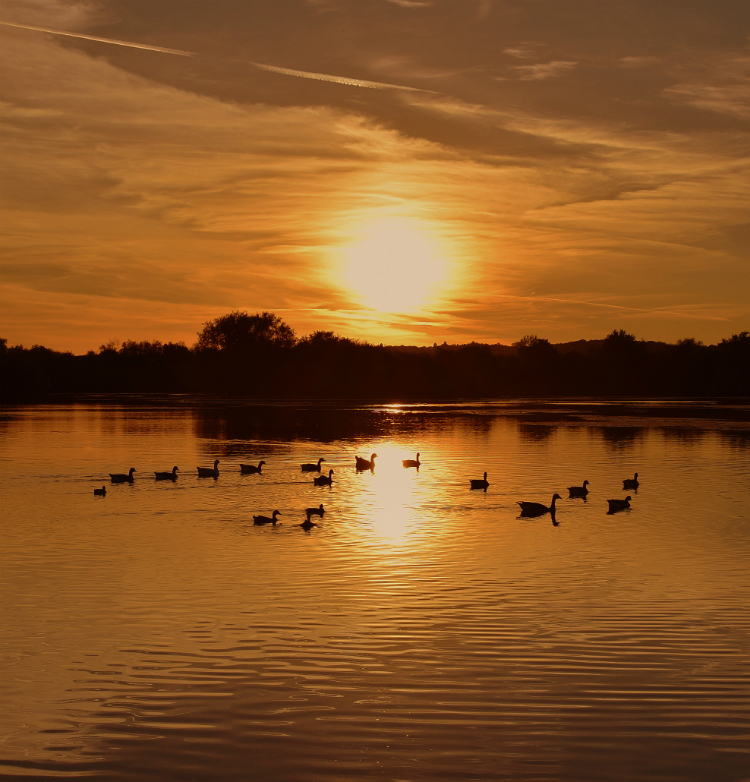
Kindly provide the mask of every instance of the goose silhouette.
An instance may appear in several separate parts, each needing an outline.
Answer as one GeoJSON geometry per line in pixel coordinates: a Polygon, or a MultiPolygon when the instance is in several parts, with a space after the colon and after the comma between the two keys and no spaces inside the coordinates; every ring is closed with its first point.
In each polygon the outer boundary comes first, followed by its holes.
{"type": "Polygon", "coordinates": [[[607,501],[609,507],[608,514],[613,514],[617,512],[622,511],[626,509],[630,509],[630,504],[631,496],[628,496],[624,499],[611,499],[607,501]]]}
{"type": "Polygon", "coordinates": [[[356,470],[359,471],[374,470],[375,464],[376,453],[372,453],[369,460],[356,456],[355,458],[356,470]]]}
{"type": "Polygon", "coordinates": [[[556,510],[555,503],[557,499],[562,499],[559,494],[555,493],[552,498],[551,504],[549,507],[542,504],[543,503],[529,502],[516,502],[521,508],[521,516],[539,516],[547,513],[551,513],[554,516],[556,510]]]}
{"type": "Polygon", "coordinates": [[[252,465],[248,464],[240,464],[240,470],[241,474],[262,474],[262,466],[266,464],[262,459],[257,466],[252,465]]]}
{"type": "Polygon", "coordinates": [[[306,463],[301,465],[301,471],[306,472],[321,472],[321,463],[327,460],[323,458],[319,458],[317,463],[306,463]]]}
{"type": "Polygon", "coordinates": [[[269,524],[276,525],[277,521],[277,517],[281,515],[278,510],[274,510],[271,517],[261,515],[253,516],[254,525],[259,526],[269,524]]]}
{"type": "Polygon", "coordinates": [[[578,486],[568,487],[569,495],[570,498],[585,498],[589,491],[586,487],[590,484],[586,479],[582,486],[578,486]]]}
{"type": "Polygon", "coordinates": [[[313,528],[318,526],[317,524],[311,521],[308,516],[308,518],[298,525],[306,531],[306,532],[313,528]]]}
{"type": "Polygon", "coordinates": [[[470,480],[470,485],[471,489],[481,489],[486,491],[489,485],[487,478],[488,473],[485,471],[483,479],[476,479],[470,480]]]}
{"type": "Polygon", "coordinates": [[[170,480],[175,481],[177,477],[177,473],[179,469],[177,466],[174,466],[171,471],[159,471],[155,472],[155,480],[170,480]]]}
{"type": "Polygon", "coordinates": [[[311,516],[317,515],[322,518],[325,512],[322,502],[318,507],[311,507],[306,509],[307,520],[309,520],[311,516]]]}
{"type": "Polygon", "coordinates": [[[218,478],[219,474],[218,466],[219,461],[217,458],[214,462],[214,468],[201,467],[197,467],[198,475],[200,477],[207,477],[218,478]]]}
{"type": "Polygon", "coordinates": [[[401,461],[404,468],[410,468],[414,467],[418,470],[421,464],[420,459],[420,453],[416,453],[416,460],[409,459],[401,461]]]}
{"type": "Polygon", "coordinates": [[[333,481],[332,477],[334,473],[333,469],[330,469],[328,476],[322,475],[314,478],[314,485],[319,486],[331,486],[333,481]]]}
{"type": "Polygon", "coordinates": [[[623,480],[623,490],[634,489],[632,490],[637,490],[639,486],[638,473],[636,472],[633,479],[627,479],[623,480]]]}
{"type": "Polygon", "coordinates": [[[113,484],[126,482],[133,483],[133,475],[136,471],[136,469],[131,467],[128,474],[110,474],[111,481],[113,484]]]}
{"type": "Polygon", "coordinates": [[[102,497],[106,496],[106,487],[104,486],[103,485],[101,489],[94,489],[93,492],[95,496],[102,496],[102,497]]]}

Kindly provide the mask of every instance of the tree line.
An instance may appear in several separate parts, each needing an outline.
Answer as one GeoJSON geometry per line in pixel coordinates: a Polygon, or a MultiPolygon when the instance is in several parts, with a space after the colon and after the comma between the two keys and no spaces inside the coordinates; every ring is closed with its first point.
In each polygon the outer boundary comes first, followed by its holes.
{"type": "Polygon", "coordinates": [[[523,338],[510,349],[476,343],[415,348],[377,345],[320,330],[298,339],[291,327],[272,312],[251,314],[235,311],[204,324],[193,347],[180,343],[153,341],[110,343],[82,356],[41,347],[9,346],[6,339],[0,339],[0,402],[42,401],[52,394],[191,393],[259,399],[355,399],[392,400],[567,396],[705,396],[750,397],[750,332],[744,331],[710,346],[689,338],[673,344],[646,342],[623,330],[614,330],[603,339],[578,343],[564,350],[533,334],[523,338]]]}

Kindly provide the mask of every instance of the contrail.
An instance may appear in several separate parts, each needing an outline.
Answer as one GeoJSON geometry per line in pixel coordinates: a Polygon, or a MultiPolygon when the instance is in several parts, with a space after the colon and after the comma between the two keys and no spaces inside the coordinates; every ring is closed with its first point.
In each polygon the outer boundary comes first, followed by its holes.
{"type": "MultiPolygon", "coordinates": [[[[344,85],[383,90],[395,90],[425,92],[433,92],[418,88],[340,76],[286,68],[244,60],[232,60],[236,62],[242,62],[264,71],[290,76],[334,83],[344,85]]],[[[0,25],[8,26],[16,28],[88,40],[144,50],[189,57],[202,56],[197,53],[145,44],[51,29],[0,21],[0,25]]]]}

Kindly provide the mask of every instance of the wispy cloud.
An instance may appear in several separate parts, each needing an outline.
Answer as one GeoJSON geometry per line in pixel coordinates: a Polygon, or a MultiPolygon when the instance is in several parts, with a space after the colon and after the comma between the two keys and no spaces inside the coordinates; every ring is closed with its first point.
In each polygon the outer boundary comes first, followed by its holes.
{"type": "Polygon", "coordinates": [[[577,66],[578,62],[558,60],[550,62],[519,66],[514,66],[513,69],[521,74],[520,78],[524,80],[538,80],[561,77],[577,66]]]}

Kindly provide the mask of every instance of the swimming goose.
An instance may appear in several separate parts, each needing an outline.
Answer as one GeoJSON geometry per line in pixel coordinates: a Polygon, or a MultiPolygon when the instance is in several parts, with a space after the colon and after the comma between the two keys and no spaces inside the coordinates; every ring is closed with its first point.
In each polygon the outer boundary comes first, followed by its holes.
{"type": "Polygon", "coordinates": [[[155,472],[155,480],[170,480],[175,481],[177,476],[176,474],[179,469],[177,466],[174,466],[171,471],[155,472]]]}
{"type": "Polygon", "coordinates": [[[627,479],[623,480],[623,490],[632,489],[637,490],[639,486],[638,473],[636,472],[633,479],[627,479]]]}
{"type": "Polygon", "coordinates": [[[311,521],[308,517],[305,521],[298,525],[302,528],[307,532],[307,530],[308,532],[311,528],[319,526],[318,525],[311,521]]]}
{"type": "Polygon", "coordinates": [[[133,474],[137,470],[131,467],[128,474],[110,474],[111,482],[114,483],[122,483],[126,482],[133,483],[133,474]]]}
{"type": "Polygon", "coordinates": [[[106,487],[104,486],[103,485],[101,489],[94,489],[93,491],[95,496],[102,496],[102,497],[106,496],[106,487]]]}
{"type": "Polygon", "coordinates": [[[219,474],[218,467],[219,461],[217,458],[214,462],[214,468],[197,467],[198,475],[200,477],[209,477],[218,478],[219,474]]]}
{"type": "Polygon", "coordinates": [[[253,516],[254,525],[260,525],[271,524],[275,526],[277,522],[277,518],[280,514],[278,510],[274,510],[271,517],[263,516],[264,515],[253,516]]]}
{"type": "Polygon", "coordinates": [[[590,483],[585,479],[582,486],[578,486],[568,487],[569,495],[570,498],[584,498],[585,500],[587,494],[589,493],[587,487],[590,483]]]}
{"type": "Polygon", "coordinates": [[[416,460],[408,459],[406,460],[402,460],[402,464],[404,468],[409,468],[414,467],[418,470],[421,464],[420,459],[420,453],[416,453],[416,460]]]}
{"type": "Polygon", "coordinates": [[[369,460],[362,458],[358,456],[355,457],[356,469],[358,471],[374,470],[375,464],[376,453],[372,453],[369,460]]]}
{"type": "Polygon", "coordinates": [[[471,489],[482,489],[486,491],[489,485],[487,478],[488,473],[485,471],[483,479],[478,479],[470,480],[471,489]]]}
{"type": "Polygon", "coordinates": [[[631,496],[628,496],[624,499],[612,499],[608,500],[609,509],[607,513],[612,514],[626,509],[630,509],[630,504],[631,496]]]}
{"type": "Polygon", "coordinates": [[[521,508],[521,516],[538,516],[548,513],[555,514],[555,503],[557,499],[562,499],[559,494],[555,493],[552,498],[551,506],[547,507],[540,503],[532,502],[516,502],[521,508]]]}
{"type": "Polygon", "coordinates": [[[322,475],[314,478],[314,485],[319,486],[332,486],[332,476],[334,473],[333,469],[330,469],[328,476],[322,475]]]}
{"type": "Polygon", "coordinates": [[[257,466],[252,465],[248,464],[240,464],[240,468],[241,474],[262,474],[262,466],[266,464],[262,459],[257,466]]]}
{"type": "Polygon", "coordinates": [[[306,508],[306,514],[309,521],[311,516],[316,515],[322,518],[325,512],[323,504],[322,503],[317,507],[306,508]]]}
{"type": "Polygon", "coordinates": [[[301,465],[301,471],[306,472],[316,472],[320,473],[321,469],[321,463],[327,460],[320,458],[316,464],[310,463],[306,463],[301,465]]]}

